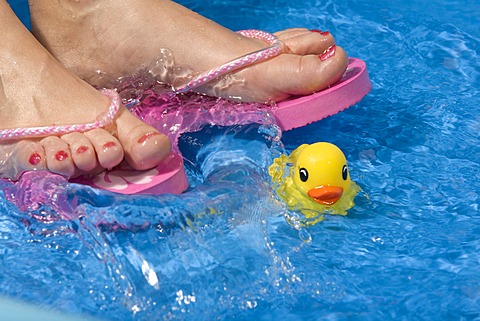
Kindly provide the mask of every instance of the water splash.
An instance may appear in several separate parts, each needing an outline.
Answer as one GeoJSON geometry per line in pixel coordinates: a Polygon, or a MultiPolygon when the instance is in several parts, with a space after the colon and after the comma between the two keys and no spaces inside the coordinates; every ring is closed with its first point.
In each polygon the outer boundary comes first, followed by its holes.
{"type": "MultiPolygon", "coordinates": [[[[212,271],[228,266],[227,257],[238,261],[238,252],[234,251],[225,256],[224,250],[218,246],[218,232],[229,238],[238,238],[253,251],[258,251],[256,264],[274,264],[269,273],[276,288],[280,286],[279,280],[291,279],[293,267],[269,245],[261,245],[268,241],[270,231],[265,228],[269,217],[282,215],[282,206],[273,195],[266,169],[272,161],[272,156],[282,152],[281,133],[265,106],[257,104],[241,104],[190,94],[175,96],[165,92],[155,92],[148,86],[132,110],[135,114],[165,132],[173,142],[177,151],[182,153],[201,180],[184,195],[130,196],[118,195],[67,182],[63,177],[46,172],[25,173],[17,183],[8,184],[5,190],[7,197],[22,211],[21,216],[28,221],[28,228],[37,242],[43,242],[43,238],[66,238],[73,234],[82,244],[81,255],[94,257],[101,267],[97,272],[102,282],[91,288],[82,306],[101,305],[101,314],[114,310],[119,314],[144,316],[153,315],[160,310],[177,316],[195,310],[206,301],[195,299],[210,294],[181,285],[189,279],[195,284],[206,282],[196,278],[200,270],[212,271]],[[191,275],[173,287],[166,280],[180,273],[191,275]],[[159,248],[146,249],[145,244],[150,244],[153,239],[159,248]],[[187,235],[192,243],[186,244],[178,235],[187,235]],[[200,130],[207,131],[208,135],[196,134],[200,130]],[[264,250],[267,255],[269,263],[264,263],[264,250]],[[181,144],[187,144],[189,148],[181,149],[181,144]],[[131,239],[124,235],[135,235],[135,240],[131,239]],[[161,252],[169,248],[174,251],[161,252]]],[[[241,307],[253,309],[260,298],[220,291],[215,297],[234,308],[237,298],[242,300],[241,307]]],[[[234,288],[237,281],[229,280],[227,289],[234,288]]],[[[269,289],[269,282],[262,281],[262,288],[269,289]]],[[[68,278],[68,273],[57,276],[61,279],[68,278]]],[[[215,279],[207,275],[211,283],[215,279]]],[[[89,261],[88,266],[96,265],[89,261]]]]}

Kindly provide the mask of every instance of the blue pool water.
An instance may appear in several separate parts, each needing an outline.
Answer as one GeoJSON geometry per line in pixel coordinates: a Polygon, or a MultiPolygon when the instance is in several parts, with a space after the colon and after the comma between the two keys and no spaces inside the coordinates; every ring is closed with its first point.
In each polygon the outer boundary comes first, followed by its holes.
{"type": "Polygon", "coordinates": [[[479,1],[359,1],[272,0],[202,1],[185,0],[180,2],[232,29],[256,28],[271,31],[291,27],[329,30],[350,55],[366,61],[373,86],[371,93],[361,102],[343,112],[306,127],[283,133],[282,140],[287,152],[304,143],[327,141],[337,144],[348,156],[352,177],[365,191],[356,198],[356,205],[347,216],[330,216],[313,227],[296,229],[285,220],[285,207],[275,199],[265,170],[278,150],[271,127],[258,125],[212,128],[183,136],[179,142],[193,188],[180,196],[123,196],[97,191],[49,176],[35,182],[46,193],[34,195],[32,185],[0,183],[0,295],[73,315],[112,320],[474,320],[480,319],[480,149],[479,145],[480,117],[479,1]]]}

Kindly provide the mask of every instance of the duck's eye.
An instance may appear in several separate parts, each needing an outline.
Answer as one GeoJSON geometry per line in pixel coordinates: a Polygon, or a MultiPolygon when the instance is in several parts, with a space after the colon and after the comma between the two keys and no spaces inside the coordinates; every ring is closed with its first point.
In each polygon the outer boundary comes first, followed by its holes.
{"type": "Polygon", "coordinates": [[[347,165],[344,165],[342,169],[342,176],[343,180],[347,180],[348,176],[348,170],[347,165]]]}
{"type": "Polygon", "coordinates": [[[308,179],[308,172],[305,168],[301,168],[299,171],[300,179],[302,182],[306,182],[308,179]]]}

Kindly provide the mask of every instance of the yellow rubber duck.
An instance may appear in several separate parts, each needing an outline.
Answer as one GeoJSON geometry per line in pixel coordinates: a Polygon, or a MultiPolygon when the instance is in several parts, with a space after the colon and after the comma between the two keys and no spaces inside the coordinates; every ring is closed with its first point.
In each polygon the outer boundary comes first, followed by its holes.
{"type": "Polygon", "coordinates": [[[325,142],[319,142],[310,145],[306,144],[301,145],[288,156],[282,155],[274,160],[268,171],[274,184],[277,195],[286,202],[289,209],[301,211],[307,219],[313,219],[317,222],[323,219],[323,214],[335,214],[346,215],[348,209],[354,206],[354,198],[360,190],[359,186],[351,180],[346,159],[342,151],[335,145],[325,142]]]}

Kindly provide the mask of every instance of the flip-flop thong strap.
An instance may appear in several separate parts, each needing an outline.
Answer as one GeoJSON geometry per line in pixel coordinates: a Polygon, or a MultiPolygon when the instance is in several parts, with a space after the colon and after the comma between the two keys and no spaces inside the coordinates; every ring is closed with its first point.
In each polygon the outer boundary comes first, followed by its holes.
{"type": "MultiPolygon", "coordinates": [[[[219,77],[249,65],[272,58],[280,54],[283,49],[283,43],[274,35],[263,31],[255,30],[243,30],[237,32],[244,36],[262,40],[269,44],[269,47],[250,53],[226,63],[209,71],[200,74],[186,84],[175,89],[176,93],[186,92],[205,84],[219,77]]],[[[111,99],[111,104],[107,113],[100,116],[95,122],[84,124],[45,126],[37,127],[15,128],[0,130],[0,141],[12,139],[28,138],[43,137],[53,135],[60,135],[75,132],[83,132],[98,128],[104,127],[112,123],[120,107],[121,103],[118,93],[113,90],[104,89],[101,92],[111,99]]]]}
{"type": "Polygon", "coordinates": [[[26,138],[43,137],[53,135],[60,135],[75,132],[83,132],[98,128],[106,127],[108,125],[112,123],[121,105],[119,94],[113,90],[105,89],[100,91],[111,100],[110,106],[107,112],[98,117],[97,120],[91,123],[83,124],[61,125],[36,127],[16,128],[6,129],[0,130],[0,141],[4,140],[26,138]]]}
{"type": "Polygon", "coordinates": [[[267,43],[269,47],[250,53],[235,59],[209,71],[200,74],[185,84],[173,90],[177,93],[181,93],[186,92],[201,86],[217,78],[239,69],[274,57],[278,55],[282,52],[284,45],[275,35],[259,30],[243,30],[236,32],[242,35],[251,38],[262,40],[267,43]]]}

